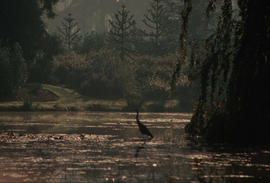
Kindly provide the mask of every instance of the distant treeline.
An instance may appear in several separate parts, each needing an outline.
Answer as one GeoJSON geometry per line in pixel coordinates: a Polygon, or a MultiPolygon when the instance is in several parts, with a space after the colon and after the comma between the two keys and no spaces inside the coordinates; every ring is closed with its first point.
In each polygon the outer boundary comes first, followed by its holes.
{"type": "MultiPolygon", "coordinates": [[[[82,34],[80,28],[72,14],[68,14],[62,21],[57,32],[50,34],[45,30],[46,26],[43,21],[44,16],[51,18],[55,17],[52,8],[58,0],[41,1],[31,1],[23,2],[12,0],[0,3],[1,21],[4,26],[0,31],[0,45],[1,85],[0,98],[4,98],[8,95],[12,95],[17,89],[27,83],[52,83],[58,85],[64,85],[74,89],[85,95],[95,98],[125,98],[130,106],[140,107],[145,100],[165,100],[169,98],[178,98],[184,110],[191,110],[194,87],[190,88],[190,82],[188,78],[188,72],[181,74],[176,90],[170,91],[170,83],[178,55],[179,46],[179,35],[181,24],[181,14],[178,10],[183,4],[172,1],[154,0],[150,1],[149,6],[141,23],[145,24],[146,30],[139,29],[132,13],[122,4],[109,22],[109,33],[101,33],[90,31],[86,34],[82,34]]],[[[187,71],[187,64],[183,64],[183,68],[187,71]]]]}

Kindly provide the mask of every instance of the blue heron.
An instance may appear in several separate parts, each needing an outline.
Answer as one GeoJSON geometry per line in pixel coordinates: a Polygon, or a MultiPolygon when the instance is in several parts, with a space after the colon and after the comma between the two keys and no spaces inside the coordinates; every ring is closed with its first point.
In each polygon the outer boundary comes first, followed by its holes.
{"type": "Polygon", "coordinates": [[[140,131],[143,135],[147,135],[147,136],[151,137],[152,140],[153,136],[146,126],[139,121],[139,112],[137,109],[136,113],[137,111],[136,120],[136,121],[140,131]]]}

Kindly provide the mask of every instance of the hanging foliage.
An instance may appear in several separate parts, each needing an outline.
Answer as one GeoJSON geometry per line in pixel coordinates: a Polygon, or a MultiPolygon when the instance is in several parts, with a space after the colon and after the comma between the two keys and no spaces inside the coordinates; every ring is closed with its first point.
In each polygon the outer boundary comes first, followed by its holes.
{"type": "MultiPolygon", "coordinates": [[[[269,27],[269,2],[261,2],[259,3],[254,0],[238,0],[240,18],[233,20],[232,0],[224,0],[221,9],[222,13],[220,17],[214,33],[206,40],[205,47],[207,55],[201,66],[201,79],[200,84],[201,93],[190,124],[185,129],[192,134],[201,135],[209,140],[239,142],[245,141],[249,143],[254,142],[269,142],[270,138],[266,130],[268,125],[269,117],[269,107],[270,99],[269,94],[270,90],[265,88],[265,84],[270,81],[268,52],[270,32],[269,27]],[[254,125],[254,121],[259,121],[258,125],[254,125]],[[254,134],[252,138],[250,134],[254,134]]],[[[215,9],[215,0],[210,0],[207,10],[207,18],[215,9]]]]}
{"type": "Polygon", "coordinates": [[[179,77],[181,72],[181,68],[186,58],[187,54],[187,46],[188,28],[188,22],[191,11],[193,6],[192,1],[193,0],[184,0],[184,3],[183,8],[181,13],[182,23],[181,28],[181,32],[179,36],[180,52],[176,62],[175,68],[172,76],[171,87],[173,91],[175,89],[176,81],[179,77]]]}

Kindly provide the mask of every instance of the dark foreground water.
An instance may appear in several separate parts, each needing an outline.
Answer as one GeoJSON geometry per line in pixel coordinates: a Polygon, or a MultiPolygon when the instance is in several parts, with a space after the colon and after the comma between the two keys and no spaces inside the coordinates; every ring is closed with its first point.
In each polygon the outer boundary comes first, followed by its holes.
{"type": "Polygon", "coordinates": [[[135,120],[135,113],[66,113],[52,112],[50,113],[0,113],[0,183],[18,182],[84,183],[170,183],[178,182],[183,183],[256,183],[261,182],[266,183],[270,182],[270,148],[264,147],[243,149],[236,147],[227,147],[223,145],[212,147],[200,146],[190,142],[184,133],[184,125],[190,121],[190,114],[176,113],[143,113],[140,120],[148,126],[154,136],[153,140],[148,140],[139,133],[135,120]]]}

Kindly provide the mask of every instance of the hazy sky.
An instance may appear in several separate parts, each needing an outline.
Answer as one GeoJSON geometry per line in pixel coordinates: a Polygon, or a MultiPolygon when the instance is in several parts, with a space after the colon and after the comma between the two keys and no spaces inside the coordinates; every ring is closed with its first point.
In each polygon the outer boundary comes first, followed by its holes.
{"type": "MultiPolygon", "coordinates": [[[[90,32],[94,30],[98,32],[104,32],[106,29],[106,22],[113,17],[113,15],[123,2],[134,16],[138,27],[143,27],[142,19],[149,5],[150,0],[60,0],[55,8],[56,14],[56,18],[53,20],[47,20],[48,28],[49,32],[57,32],[57,27],[60,26],[63,19],[65,17],[71,12],[73,16],[77,21],[83,33],[90,32]]],[[[200,17],[197,17],[194,22],[194,18],[191,23],[192,24],[199,20],[205,18],[200,15],[200,17]]],[[[195,7],[194,5],[193,11],[202,11],[202,7],[195,7]]],[[[237,0],[232,0],[234,8],[237,8],[237,0]]],[[[170,0],[179,2],[180,0],[170,0]]],[[[200,0],[201,3],[205,0],[200,0]]],[[[207,4],[206,2],[202,4],[207,4]]]]}
{"type": "Polygon", "coordinates": [[[72,13],[73,17],[78,21],[79,25],[84,32],[90,32],[93,30],[100,32],[104,32],[106,28],[106,22],[113,17],[113,15],[122,3],[123,1],[132,14],[134,14],[137,24],[140,24],[142,19],[150,0],[60,0],[55,9],[57,15],[55,19],[48,21],[48,27],[50,32],[53,32],[57,30],[56,27],[60,25],[63,19],[68,13],[72,13]]]}

